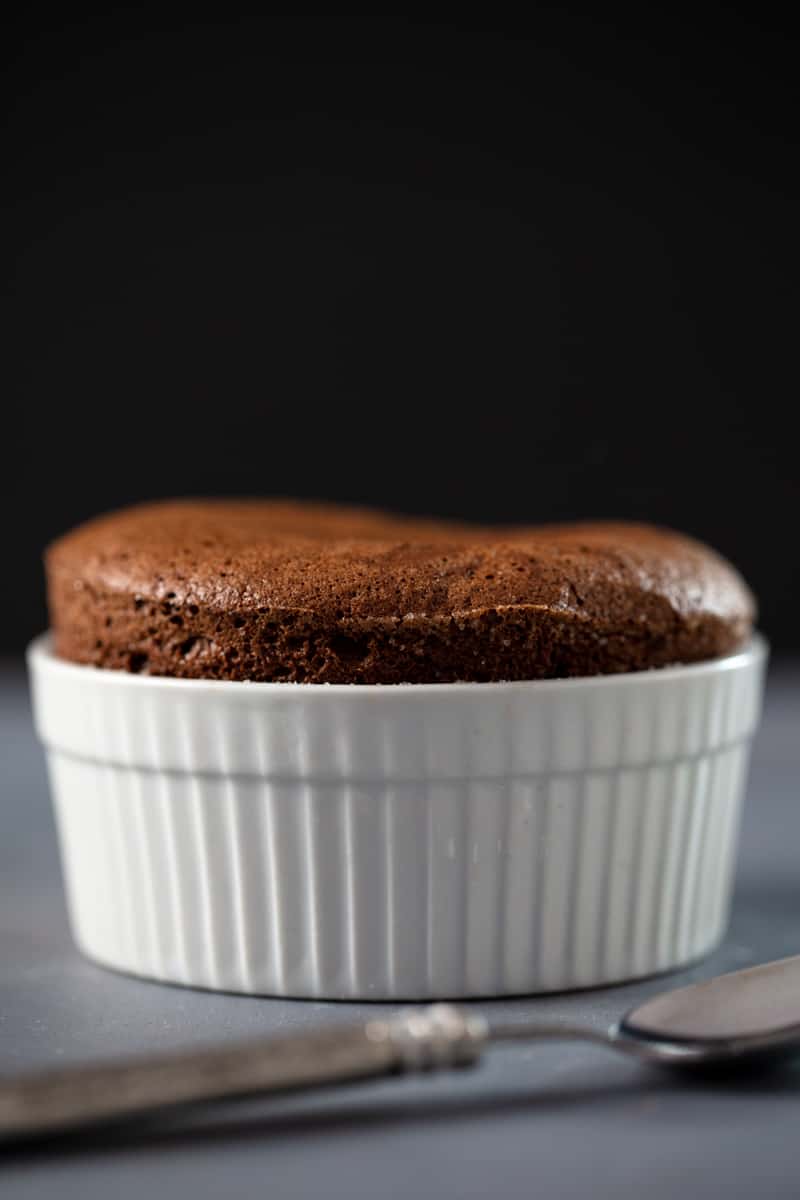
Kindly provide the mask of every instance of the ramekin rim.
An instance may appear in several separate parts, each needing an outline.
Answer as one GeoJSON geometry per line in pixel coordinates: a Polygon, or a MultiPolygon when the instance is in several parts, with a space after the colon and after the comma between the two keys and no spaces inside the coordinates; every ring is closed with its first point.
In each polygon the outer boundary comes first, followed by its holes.
{"type": "Polygon", "coordinates": [[[677,677],[692,678],[739,669],[766,661],[770,646],[763,634],[755,630],[746,643],[731,654],[691,663],[620,673],[542,679],[486,682],[464,681],[445,683],[348,684],[307,683],[209,679],[137,674],[59,659],[51,649],[51,633],[47,631],[34,638],[27,647],[26,659],[31,670],[37,663],[61,674],[90,677],[103,683],[142,688],[159,688],[196,693],[201,691],[273,694],[373,696],[392,696],[413,694],[446,695],[473,693],[520,692],[534,690],[539,693],[580,688],[625,687],[671,680],[677,677]]]}

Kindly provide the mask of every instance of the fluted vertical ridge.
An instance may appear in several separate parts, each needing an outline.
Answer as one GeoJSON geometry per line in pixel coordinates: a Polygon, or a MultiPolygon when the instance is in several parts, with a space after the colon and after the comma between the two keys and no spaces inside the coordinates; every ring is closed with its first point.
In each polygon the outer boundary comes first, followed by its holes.
{"type": "Polygon", "coordinates": [[[504,994],[588,986],[660,971],[698,957],[722,936],[727,915],[749,744],[758,714],[763,656],[757,649],[732,661],[619,679],[441,688],[333,689],[270,685],[168,686],[176,681],[111,678],[119,673],[55,665],[44,648],[32,656],[37,727],[46,742],[73,927],[81,947],[98,960],[141,974],[201,986],[296,996],[394,998],[504,994]]]}

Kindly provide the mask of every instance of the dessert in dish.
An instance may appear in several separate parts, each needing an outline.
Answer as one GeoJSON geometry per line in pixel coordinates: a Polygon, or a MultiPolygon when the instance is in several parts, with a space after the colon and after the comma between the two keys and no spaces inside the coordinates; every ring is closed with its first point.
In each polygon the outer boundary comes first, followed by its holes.
{"type": "Polygon", "coordinates": [[[491,528],[396,517],[362,510],[275,501],[175,501],[140,506],[93,520],[57,541],[47,552],[48,589],[56,653],[71,661],[153,675],[269,682],[389,684],[506,681],[609,674],[699,661],[727,654],[744,644],[753,629],[754,599],[738,573],[712,550],[683,535],[640,524],[592,523],[531,527],[491,528]]]}
{"type": "Polygon", "coordinates": [[[52,630],[29,650],[35,719],[47,755],[72,925],[77,942],[94,960],[151,978],[253,994],[379,999],[500,995],[591,986],[640,976],[691,961],[717,944],[726,927],[750,743],[758,722],[766,647],[752,629],[754,601],[737,572],[711,550],[681,535],[640,525],[600,524],[498,530],[275,501],[178,501],[134,508],[93,521],[57,541],[46,554],[52,630]]]}

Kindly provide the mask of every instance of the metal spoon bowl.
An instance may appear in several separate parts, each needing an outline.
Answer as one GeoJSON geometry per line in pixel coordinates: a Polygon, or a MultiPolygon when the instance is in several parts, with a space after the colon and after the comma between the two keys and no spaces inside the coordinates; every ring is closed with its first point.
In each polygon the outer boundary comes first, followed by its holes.
{"type": "Polygon", "coordinates": [[[654,996],[631,1010],[609,1029],[601,1032],[582,1026],[543,1026],[530,1023],[491,1023],[490,1041],[549,1039],[590,1041],[627,1054],[648,1063],[676,1067],[702,1067],[771,1058],[800,1050],[800,955],[721,976],[654,996]]]}

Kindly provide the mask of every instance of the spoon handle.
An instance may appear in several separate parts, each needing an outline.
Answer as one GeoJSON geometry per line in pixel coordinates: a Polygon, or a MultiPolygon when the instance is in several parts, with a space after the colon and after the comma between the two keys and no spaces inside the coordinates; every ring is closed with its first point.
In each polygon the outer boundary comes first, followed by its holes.
{"type": "Polygon", "coordinates": [[[395,1017],[289,1035],[227,1047],[185,1051],[176,1054],[33,1074],[0,1081],[0,1138],[21,1138],[93,1125],[119,1118],[197,1102],[305,1088],[408,1071],[423,1071],[467,1065],[477,1061],[488,1035],[484,1019],[449,1005],[440,1004],[423,1009],[410,1009],[395,1017]]]}

